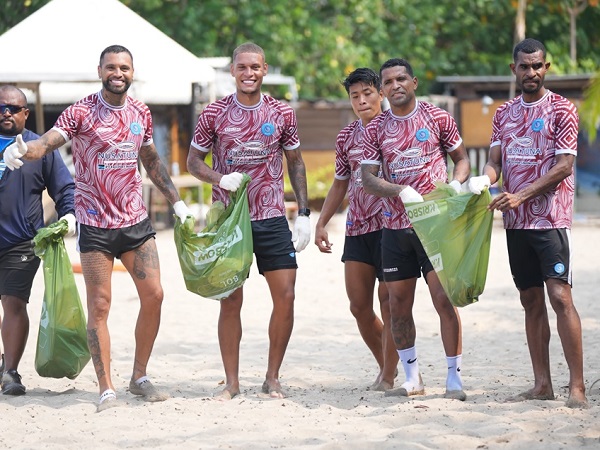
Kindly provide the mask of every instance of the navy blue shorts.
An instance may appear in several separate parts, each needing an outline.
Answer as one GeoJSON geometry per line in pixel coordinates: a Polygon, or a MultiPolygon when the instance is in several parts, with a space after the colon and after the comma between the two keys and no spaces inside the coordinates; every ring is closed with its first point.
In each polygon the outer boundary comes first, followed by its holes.
{"type": "Polygon", "coordinates": [[[397,230],[393,230],[384,228],[382,234],[382,258],[383,274],[384,280],[389,282],[421,277],[421,273],[425,275],[434,269],[415,231],[411,228],[397,230]]]}
{"type": "Polygon", "coordinates": [[[253,239],[254,252],[259,273],[264,275],[264,272],[285,269],[297,269],[296,252],[291,240],[292,236],[287,220],[285,216],[254,221],[251,222],[253,239]]]}
{"type": "Polygon", "coordinates": [[[9,295],[17,297],[27,302],[29,301],[32,285],[36,274],[40,264],[40,259],[35,255],[33,241],[26,241],[7,249],[0,250],[0,297],[9,295]]]}
{"type": "Polygon", "coordinates": [[[149,239],[154,237],[156,233],[152,226],[149,217],[132,226],[128,227],[113,229],[108,229],[80,224],[79,228],[77,245],[80,252],[83,253],[94,251],[99,251],[110,254],[114,257],[120,258],[122,254],[135,249],[139,247],[149,239]]]}
{"type": "Polygon", "coordinates": [[[572,286],[571,247],[571,235],[569,229],[553,229],[541,230],[519,229],[507,229],[506,232],[509,260],[511,271],[516,287],[520,290],[525,290],[532,287],[543,287],[545,282],[548,278],[561,279],[572,286]]]}
{"type": "Polygon", "coordinates": [[[377,279],[383,281],[382,261],[381,250],[381,245],[382,229],[376,231],[355,236],[346,236],[345,239],[343,253],[341,258],[342,262],[351,261],[361,262],[372,266],[375,268],[377,279]]]}

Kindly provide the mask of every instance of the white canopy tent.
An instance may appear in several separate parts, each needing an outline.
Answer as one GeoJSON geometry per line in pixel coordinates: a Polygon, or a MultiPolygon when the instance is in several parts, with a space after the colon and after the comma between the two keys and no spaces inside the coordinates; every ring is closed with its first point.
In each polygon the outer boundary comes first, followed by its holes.
{"type": "Polygon", "coordinates": [[[42,102],[50,104],[69,104],[101,88],[97,72],[100,53],[108,46],[116,44],[126,46],[133,53],[135,74],[130,94],[148,104],[184,105],[193,103],[193,84],[199,84],[206,93],[208,102],[215,100],[215,69],[183,47],[117,0],[53,0],[0,36],[0,45],[2,49],[3,63],[0,67],[0,83],[13,83],[20,87],[31,89],[35,96],[28,100],[36,102],[37,127],[39,131],[42,116],[42,102]]]}

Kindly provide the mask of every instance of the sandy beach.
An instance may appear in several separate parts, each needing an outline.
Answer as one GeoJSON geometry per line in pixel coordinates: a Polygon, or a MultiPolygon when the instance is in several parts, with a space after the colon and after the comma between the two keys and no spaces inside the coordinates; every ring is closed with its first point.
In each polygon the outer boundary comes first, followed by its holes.
{"type": "MultiPolygon", "coordinates": [[[[267,332],[271,303],[266,283],[253,267],[245,288],[245,302],[242,312],[243,332],[240,374],[242,394],[227,403],[212,400],[224,378],[217,339],[218,302],[198,297],[185,289],[170,228],[157,234],[165,295],[162,323],[148,371],[154,383],[173,397],[163,403],[147,403],[127,392],[133,361],[134,327],[138,309],[137,293],[127,272],[113,272],[113,301],[109,324],[112,341],[112,372],[117,394],[126,406],[97,413],[98,389],[91,361],[76,380],[42,378],[35,372],[34,361],[43,291],[42,270],[38,272],[29,307],[31,326],[27,349],[19,369],[28,394],[21,397],[0,396],[0,444],[13,449],[151,448],[166,449],[258,449],[279,448],[302,449],[543,449],[600,448],[600,382],[589,392],[590,385],[600,377],[600,303],[597,296],[600,271],[600,224],[596,221],[577,220],[574,226],[574,299],[583,323],[585,377],[591,409],[574,411],[565,407],[568,373],[551,308],[551,364],[556,400],[507,403],[503,400],[532,386],[532,371],[525,338],[524,315],[509,272],[504,231],[499,220],[495,220],[486,290],[478,303],[460,309],[463,326],[463,379],[468,398],[466,402],[444,399],[446,364],[439,334],[439,324],[423,280],[418,283],[415,310],[419,359],[427,394],[403,400],[366,389],[377,376],[377,365],[360,337],[349,310],[343,279],[342,252],[344,215],[337,215],[327,229],[334,244],[332,255],[321,254],[313,243],[298,256],[295,326],[281,372],[281,381],[288,397],[282,400],[266,399],[260,390],[266,368],[267,332]]],[[[74,237],[65,241],[73,262],[79,262],[74,237]]],[[[85,292],[82,274],[75,275],[84,306],[85,292]]]]}

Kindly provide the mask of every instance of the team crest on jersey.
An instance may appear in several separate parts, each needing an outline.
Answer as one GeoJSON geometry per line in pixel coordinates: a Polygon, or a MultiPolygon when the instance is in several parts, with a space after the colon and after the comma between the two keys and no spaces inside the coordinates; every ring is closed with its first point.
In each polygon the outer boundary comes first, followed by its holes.
{"type": "Polygon", "coordinates": [[[544,126],[544,120],[541,118],[539,118],[534,120],[531,126],[531,129],[536,132],[538,132],[542,130],[544,126]]]}
{"type": "Polygon", "coordinates": [[[261,127],[261,131],[264,136],[270,136],[274,134],[275,130],[275,129],[274,125],[268,122],[265,122],[261,127]]]}
{"type": "Polygon", "coordinates": [[[430,136],[430,132],[426,128],[422,128],[418,130],[417,129],[416,135],[415,133],[416,139],[420,142],[424,142],[428,140],[430,136]]]}
{"type": "Polygon", "coordinates": [[[142,130],[142,126],[138,123],[137,122],[133,122],[130,126],[130,130],[134,135],[138,135],[141,134],[142,130]]]}

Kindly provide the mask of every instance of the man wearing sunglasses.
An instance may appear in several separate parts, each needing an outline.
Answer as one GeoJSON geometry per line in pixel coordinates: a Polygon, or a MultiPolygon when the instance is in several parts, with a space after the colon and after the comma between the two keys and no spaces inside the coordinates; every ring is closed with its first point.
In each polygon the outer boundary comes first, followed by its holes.
{"type": "Polygon", "coordinates": [[[58,215],[61,219],[66,219],[71,233],[75,233],[74,198],[74,182],[58,151],[51,152],[38,161],[27,161],[19,171],[7,171],[4,159],[4,150],[20,134],[25,142],[35,139],[39,136],[26,129],[25,124],[29,113],[26,96],[22,91],[12,85],[1,85],[0,90],[0,296],[4,318],[1,329],[4,352],[0,366],[2,395],[24,395],[26,389],[17,370],[25,348],[29,330],[29,320],[27,308],[33,281],[40,263],[39,258],[34,255],[32,240],[38,229],[44,227],[44,218],[42,202],[42,192],[46,189],[55,202],[58,215]]]}

